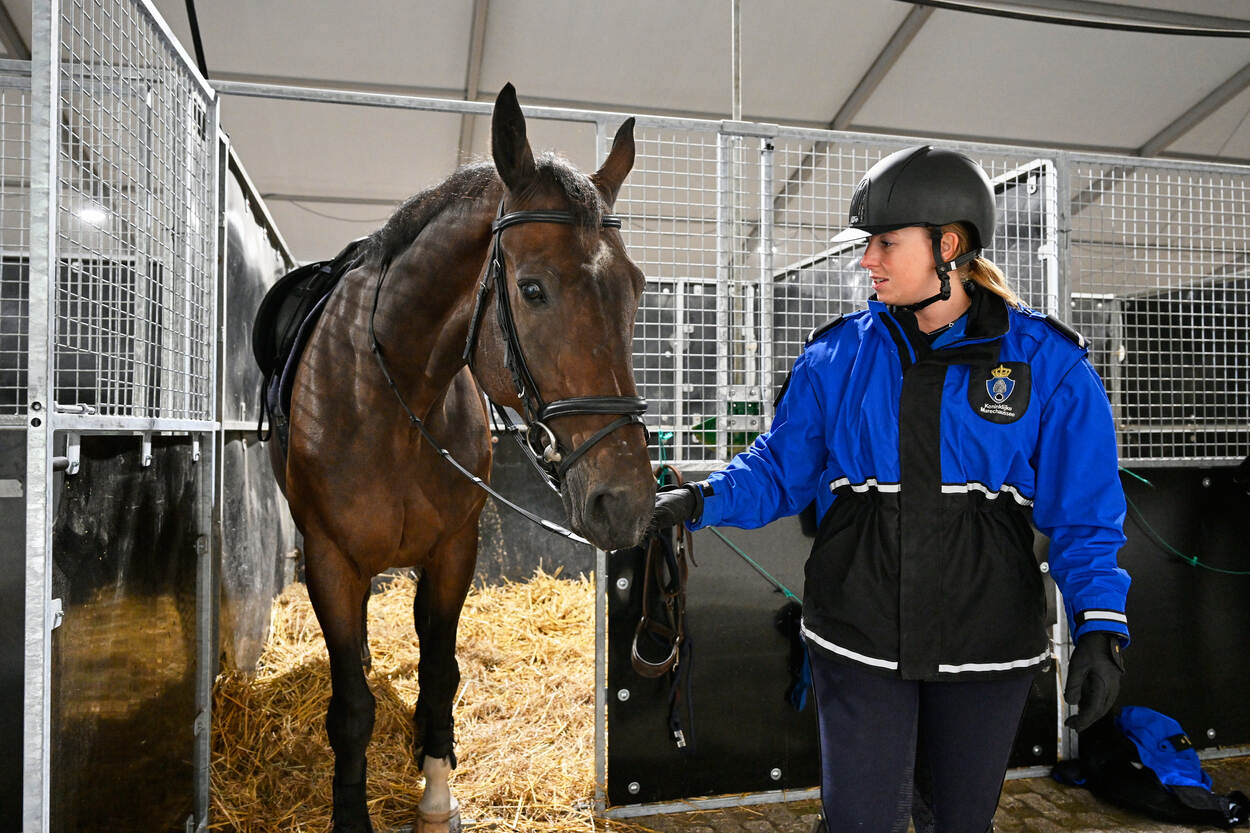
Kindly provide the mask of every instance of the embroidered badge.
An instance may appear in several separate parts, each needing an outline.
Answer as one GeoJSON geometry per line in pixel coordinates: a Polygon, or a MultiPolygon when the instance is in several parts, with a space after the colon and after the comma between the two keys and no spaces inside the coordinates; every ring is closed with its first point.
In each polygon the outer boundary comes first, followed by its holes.
{"type": "Polygon", "coordinates": [[[1001,404],[1010,398],[1015,386],[1015,382],[1011,377],[1012,370],[1003,365],[999,366],[991,370],[992,379],[986,381],[987,390],[992,400],[996,403],[1001,404]]]}
{"type": "Polygon", "coordinates": [[[1023,416],[1029,405],[1031,382],[1030,367],[1024,362],[1001,362],[996,366],[973,368],[970,377],[968,392],[969,404],[978,415],[991,422],[1002,424],[1014,422],[1023,416]]]}

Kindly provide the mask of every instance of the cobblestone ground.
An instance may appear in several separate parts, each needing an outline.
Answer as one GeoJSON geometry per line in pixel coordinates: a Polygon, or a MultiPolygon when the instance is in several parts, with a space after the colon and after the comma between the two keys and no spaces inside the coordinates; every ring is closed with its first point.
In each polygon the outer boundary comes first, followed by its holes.
{"type": "MultiPolygon", "coordinates": [[[[1063,786],[1047,777],[1006,781],[995,821],[996,833],[1181,833],[1194,830],[1215,831],[1214,827],[1188,827],[1162,823],[1124,811],[1100,801],[1085,789],[1063,786]]],[[[811,833],[819,809],[815,800],[787,804],[767,805],[642,817],[629,820],[640,833],[811,833]]],[[[1250,757],[1205,761],[1203,766],[1212,776],[1215,791],[1223,793],[1235,788],[1250,793],[1250,757]]]]}

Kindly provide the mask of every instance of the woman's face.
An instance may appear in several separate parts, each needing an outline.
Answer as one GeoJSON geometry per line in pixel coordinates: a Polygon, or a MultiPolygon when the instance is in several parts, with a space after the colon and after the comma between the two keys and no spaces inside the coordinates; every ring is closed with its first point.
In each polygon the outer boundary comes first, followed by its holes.
{"type": "Polygon", "coordinates": [[[867,248],[861,259],[861,266],[869,271],[878,300],[889,305],[906,305],[919,302],[939,292],[940,283],[936,273],[929,229],[919,226],[912,226],[877,234],[869,238],[867,248]]]}

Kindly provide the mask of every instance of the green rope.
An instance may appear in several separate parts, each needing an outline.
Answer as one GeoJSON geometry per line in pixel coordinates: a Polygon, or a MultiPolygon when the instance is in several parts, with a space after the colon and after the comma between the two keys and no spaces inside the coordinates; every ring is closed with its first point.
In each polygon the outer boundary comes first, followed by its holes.
{"type": "Polygon", "coordinates": [[[707,527],[710,531],[750,565],[762,576],[789,599],[801,603],[797,596],[784,585],[770,574],[760,565],[716,529],[712,527],[707,527]]]}
{"type": "MultiPolygon", "coordinates": [[[[1198,567],[1220,574],[1226,575],[1243,576],[1250,575],[1250,571],[1239,571],[1220,568],[1202,562],[1199,558],[1187,555],[1175,548],[1159,533],[1151,526],[1140,509],[1126,494],[1125,498],[1136,519],[1145,528],[1156,544],[1165,551],[1179,558],[1191,566],[1198,567]]],[[[1154,488],[1152,482],[1121,466],[1120,470],[1133,477],[1150,487],[1154,488]]]]}
{"type": "MultiPolygon", "coordinates": [[[[789,599],[801,603],[797,596],[770,574],[760,565],[716,529],[709,527],[708,529],[750,565],[762,576],[789,599]]],[[[658,435],[659,463],[664,464],[664,443],[673,439],[673,432],[663,432],[658,435]]],[[[666,478],[662,476],[657,485],[664,486],[666,478]]]]}

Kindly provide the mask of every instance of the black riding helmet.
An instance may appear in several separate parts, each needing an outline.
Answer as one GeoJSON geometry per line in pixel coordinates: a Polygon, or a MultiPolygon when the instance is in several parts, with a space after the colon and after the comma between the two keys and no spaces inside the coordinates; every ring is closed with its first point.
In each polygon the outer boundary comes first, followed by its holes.
{"type": "Polygon", "coordinates": [[[950,296],[949,272],[979,256],[992,239],[996,223],[993,187],[983,169],[970,158],[960,153],[926,145],[900,150],[881,159],[862,178],[852,195],[847,228],[834,237],[832,242],[847,242],[907,226],[924,226],[930,229],[935,265],[941,284],[940,293],[908,307],[914,311],[950,296]],[[963,221],[972,231],[972,249],[950,262],[943,262],[940,251],[940,226],[963,221]]]}

